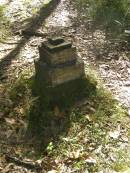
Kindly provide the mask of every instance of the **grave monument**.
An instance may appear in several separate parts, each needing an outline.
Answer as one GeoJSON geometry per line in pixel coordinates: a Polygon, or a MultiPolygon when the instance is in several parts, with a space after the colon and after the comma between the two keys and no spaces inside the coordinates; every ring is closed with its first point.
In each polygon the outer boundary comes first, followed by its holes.
{"type": "Polygon", "coordinates": [[[56,38],[51,38],[44,42],[39,46],[39,55],[40,55],[39,59],[35,61],[35,69],[36,73],[35,78],[36,87],[38,95],[41,97],[41,101],[43,102],[44,107],[48,107],[48,106],[52,107],[56,105],[60,106],[62,105],[67,106],[74,101],[75,101],[83,96],[85,92],[84,91],[86,87],[86,82],[85,78],[84,65],[83,61],[78,57],[76,51],[76,47],[73,46],[71,42],[63,40],[65,39],[58,37],[56,38]]]}

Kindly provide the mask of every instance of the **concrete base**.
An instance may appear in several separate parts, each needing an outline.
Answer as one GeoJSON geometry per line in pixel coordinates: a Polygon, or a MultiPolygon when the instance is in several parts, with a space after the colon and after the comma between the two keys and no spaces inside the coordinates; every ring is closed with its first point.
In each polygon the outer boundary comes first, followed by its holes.
{"type": "Polygon", "coordinates": [[[93,91],[95,92],[96,87],[95,83],[92,83],[87,79],[85,77],[70,81],[54,87],[49,86],[45,83],[47,82],[40,79],[39,76],[35,76],[35,80],[33,90],[34,95],[39,97],[40,101],[40,105],[43,110],[54,110],[55,106],[57,106],[62,109],[68,109],[75,104],[78,100],[82,100],[84,98],[88,97],[91,92],[89,91],[93,91]]]}
{"type": "Polygon", "coordinates": [[[54,87],[56,86],[70,81],[73,80],[80,78],[84,76],[84,65],[83,61],[78,60],[75,64],[71,65],[72,64],[68,65],[65,65],[60,68],[61,67],[50,67],[41,61],[35,61],[35,65],[36,73],[41,79],[43,81],[47,81],[45,82],[49,84],[47,85],[54,87]]]}

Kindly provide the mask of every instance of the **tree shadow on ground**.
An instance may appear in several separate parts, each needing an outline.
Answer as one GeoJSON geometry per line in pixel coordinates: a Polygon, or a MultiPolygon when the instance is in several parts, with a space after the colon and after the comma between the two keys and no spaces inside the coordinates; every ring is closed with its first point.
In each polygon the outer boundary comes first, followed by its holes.
{"type": "MultiPolygon", "coordinates": [[[[74,114],[77,114],[77,121],[79,117],[80,118],[77,110],[79,105],[82,106],[78,103],[80,100],[80,104],[84,99],[85,103],[88,99],[89,102],[96,93],[96,82],[91,80],[88,78],[82,78],[84,79],[79,79],[65,83],[52,89],[47,90],[44,88],[39,88],[39,91],[34,95],[38,98],[36,101],[33,105],[30,111],[28,124],[27,135],[27,139],[34,139],[34,141],[33,146],[36,153],[43,152],[42,154],[46,154],[47,150],[46,149],[50,142],[57,143],[58,143],[60,136],[66,136],[73,122],[73,118],[72,118],[74,114]]],[[[34,84],[33,89],[34,92],[34,88],[36,92],[38,86],[34,84]]]]}
{"type": "MultiPolygon", "coordinates": [[[[60,0],[52,0],[51,2],[46,5],[43,6],[39,11],[38,15],[36,17],[32,18],[31,22],[26,26],[25,32],[31,31],[33,30],[34,32],[40,28],[47,17],[50,15],[60,2],[60,0]]],[[[2,60],[0,62],[0,76],[4,75],[3,74],[6,70],[11,64],[12,60],[17,58],[18,54],[19,54],[21,49],[22,49],[32,36],[33,35],[27,35],[29,36],[25,39],[26,38],[21,38],[21,39],[18,43],[17,45],[9,54],[2,58],[2,60]]]]}

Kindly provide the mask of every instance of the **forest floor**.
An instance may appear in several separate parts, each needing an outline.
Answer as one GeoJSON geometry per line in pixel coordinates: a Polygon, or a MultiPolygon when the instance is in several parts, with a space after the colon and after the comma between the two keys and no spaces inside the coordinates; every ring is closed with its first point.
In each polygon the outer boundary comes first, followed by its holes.
{"type": "MultiPolygon", "coordinates": [[[[71,172],[88,172],[92,173],[96,172],[105,173],[123,172],[129,169],[130,160],[129,155],[130,151],[129,140],[130,131],[129,127],[130,119],[130,57],[129,59],[130,54],[127,46],[116,43],[111,43],[105,40],[104,33],[98,30],[94,32],[92,38],[92,32],[90,27],[89,29],[89,22],[85,24],[78,18],[78,13],[73,3],[68,0],[62,0],[53,11],[51,11],[49,16],[38,16],[39,9],[42,9],[43,3],[47,3],[47,1],[37,0],[29,1],[21,0],[0,0],[0,4],[6,5],[6,16],[10,18],[12,33],[8,38],[0,43],[0,102],[1,106],[0,115],[0,171],[3,173],[8,173],[39,172],[37,167],[42,165],[42,172],[58,173],[71,172]],[[54,150],[52,149],[57,147],[51,142],[47,145],[48,155],[43,157],[43,153],[37,155],[33,146],[34,139],[30,138],[30,140],[25,139],[25,132],[27,128],[27,119],[25,111],[29,109],[33,99],[27,86],[24,84],[25,89],[24,96],[21,93],[20,86],[22,86],[23,88],[24,78],[22,82],[21,79],[24,75],[28,80],[34,73],[34,59],[39,58],[38,46],[48,37],[58,35],[60,35],[73,42],[77,49],[78,56],[84,59],[86,75],[89,70],[92,75],[96,75],[97,82],[102,84],[104,87],[112,92],[114,99],[119,101],[119,106],[123,107],[118,113],[127,115],[127,117],[121,120],[115,119],[113,123],[109,118],[100,124],[101,118],[96,121],[89,117],[89,114],[86,115],[87,123],[74,121],[68,136],[65,136],[61,139],[62,143],[58,142],[59,146],[54,150]],[[109,141],[108,143],[103,141],[98,143],[104,135],[104,128],[105,130],[105,137],[104,139],[109,141]],[[23,35],[22,30],[24,30],[32,34],[23,35]],[[119,161],[115,154],[117,151],[117,147],[119,151],[118,153],[119,161]],[[59,150],[66,153],[65,156],[61,153],[57,154],[59,150]],[[45,36],[38,36],[34,33],[41,33],[45,36]],[[87,143],[87,151],[84,148],[84,143],[87,143]],[[17,100],[9,99],[9,95],[10,95],[17,100]],[[18,85],[18,96],[16,89],[18,85]],[[83,123],[86,127],[81,127],[83,123]],[[89,135],[85,132],[89,130],[89,135]],[[88,164],[85,169],[84,164],[88,164]],[[78,130],[76,131],[72,133],[76,128],[78,130]],[[83,154],[85,150],[87,155],[83,154]],[[106,125],[102,125],[105,121],[106,125]],[[24,99],[18,99],[22,97],[24,99]],[[35,24],[33,28],[33,23],[35,24]],[[121,169],[124,171],[119,171],[121,169]]],[[[91,102],[91,111],[97,113],[91,102]]]]}

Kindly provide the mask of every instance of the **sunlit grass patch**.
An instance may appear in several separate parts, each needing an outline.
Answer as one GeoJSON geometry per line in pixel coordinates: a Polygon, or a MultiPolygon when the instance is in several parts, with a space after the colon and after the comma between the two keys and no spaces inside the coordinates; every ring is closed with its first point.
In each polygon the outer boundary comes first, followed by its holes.
{"type": "Polygon", "coordinates": [[[11,35],[10,27],[10,23],[9,20],[5,15],[6,10],[6,6],[2,5],[0,5],[0,41],[2,41],[7,38],[7,37],[11,35]]]}

